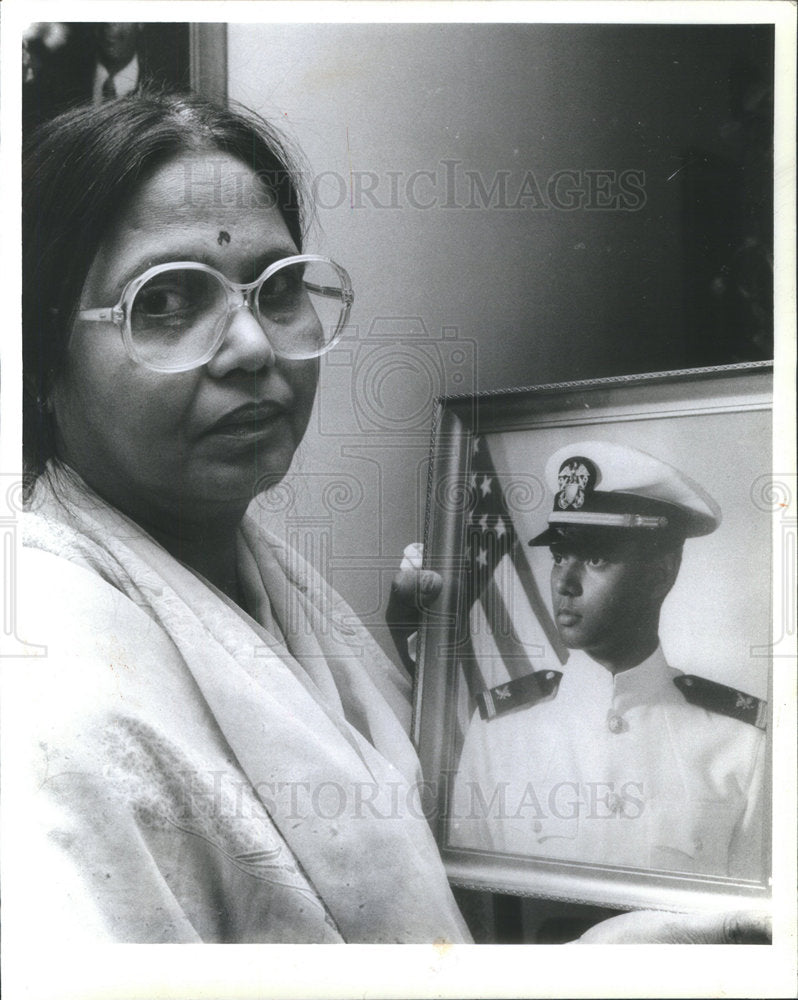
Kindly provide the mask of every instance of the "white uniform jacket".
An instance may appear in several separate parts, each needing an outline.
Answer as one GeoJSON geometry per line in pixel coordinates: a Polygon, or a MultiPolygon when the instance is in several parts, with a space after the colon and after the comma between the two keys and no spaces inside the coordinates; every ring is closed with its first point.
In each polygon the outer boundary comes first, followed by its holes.
{"type": "Polygon", "coordinates": [[[521,855],[667,871],[757,879],[762,877],[762,792],[765,752],[764,733],[754,725],[689,704],[673,681],[681,672],[670,668],[659,647],[644,663],[615,676],[581,652],[572,652],[557,690],[549,698],[486,721],[475,714],[468,728],[453,787],[449,832],[451,845],[521,855]]]}

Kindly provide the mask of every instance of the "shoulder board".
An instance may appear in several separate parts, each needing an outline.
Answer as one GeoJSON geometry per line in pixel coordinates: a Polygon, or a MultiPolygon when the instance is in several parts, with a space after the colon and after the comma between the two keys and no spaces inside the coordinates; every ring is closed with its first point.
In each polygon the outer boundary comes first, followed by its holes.
{"type": "Polygon", "coordinates": [[[712,712],[728,716],[753,725],[760,729],[765,730],[767,726],[767,702],[749,694],[711,680],[694,675],[682,675],[675,678],[673,682],[688,702],[712,712]]]}
{"type": "Polygon", "coordinates": [[[504,684],[478,692],[476,699],[481,718],[489,720],[521,706],[531,706],[545,699],[556,695],[563,673],[552,670],[541,670],[511,680],[504,684]]]}

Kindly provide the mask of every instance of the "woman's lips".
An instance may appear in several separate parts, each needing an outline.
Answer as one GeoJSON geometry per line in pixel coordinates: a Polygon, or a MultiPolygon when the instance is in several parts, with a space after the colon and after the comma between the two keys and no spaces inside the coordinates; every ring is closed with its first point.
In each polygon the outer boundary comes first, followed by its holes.
{"type": "Polygon", "coordinates": [[[567,627],[575,625],[579,620],[581,616],[578,613],[571,609],[559,609],[556,615],[558,623],[567,627]]]}
{"type": "Polygon", "coordinates": [[[203,436],[211,435],[242,439],[256,438],[270,432],[277,421],[288,414],[285,408],[278,404],[269,403],[246,404],[229,412],[209,426],[204,432],[203,436]]]}

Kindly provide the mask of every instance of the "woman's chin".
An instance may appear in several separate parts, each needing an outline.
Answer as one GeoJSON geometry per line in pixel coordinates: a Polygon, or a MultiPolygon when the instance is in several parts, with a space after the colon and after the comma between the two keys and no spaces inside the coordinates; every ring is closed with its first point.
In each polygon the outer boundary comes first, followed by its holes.
{"type": "Polygon", "coordinates": [[[280,462],[272,461],[267,463],[251,462],[242,467],[238,467],[234,464],[212,469],[206,469],[203,475],[197,477],[195,490],[186,489],[183,501],[188,504],[196,504],[196,508],[208,505],[238,507],[243,510],[255,496],[279,484],[285,477],[290,466],[290,460],[280,462]]]}

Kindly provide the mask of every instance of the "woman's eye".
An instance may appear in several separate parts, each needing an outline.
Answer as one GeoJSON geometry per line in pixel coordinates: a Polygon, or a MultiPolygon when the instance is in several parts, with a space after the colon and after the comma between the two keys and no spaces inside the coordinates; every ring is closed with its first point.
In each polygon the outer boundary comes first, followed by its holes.
{"type": "Polygon", "coordinates": [[[607,565],[607,560],[599,557],[593,557],[585,561],[590,568],[601,568],[607,565]]]}
{"type": "Polygon", "coordinates": [[[560,565],[563,561],[563,556],[558,553],[552,553],[552,558],[555,565],[560,565]]]}
{"type": "Polygon", "coordinates": [[[136,310],[150,317],[168,316],[185,311],[190,308],[191,304],[184,292],[174,287],[164,286],[145,290],[136,297],[135,304],[136,310]]]}
{"type": "Polygon", "coordinates": [[[289,303],[295,299],[302,289],[302,274],[298,268],[286,268],[270,278],[262,287],[259,296],[260,304],[289,303]]]}

